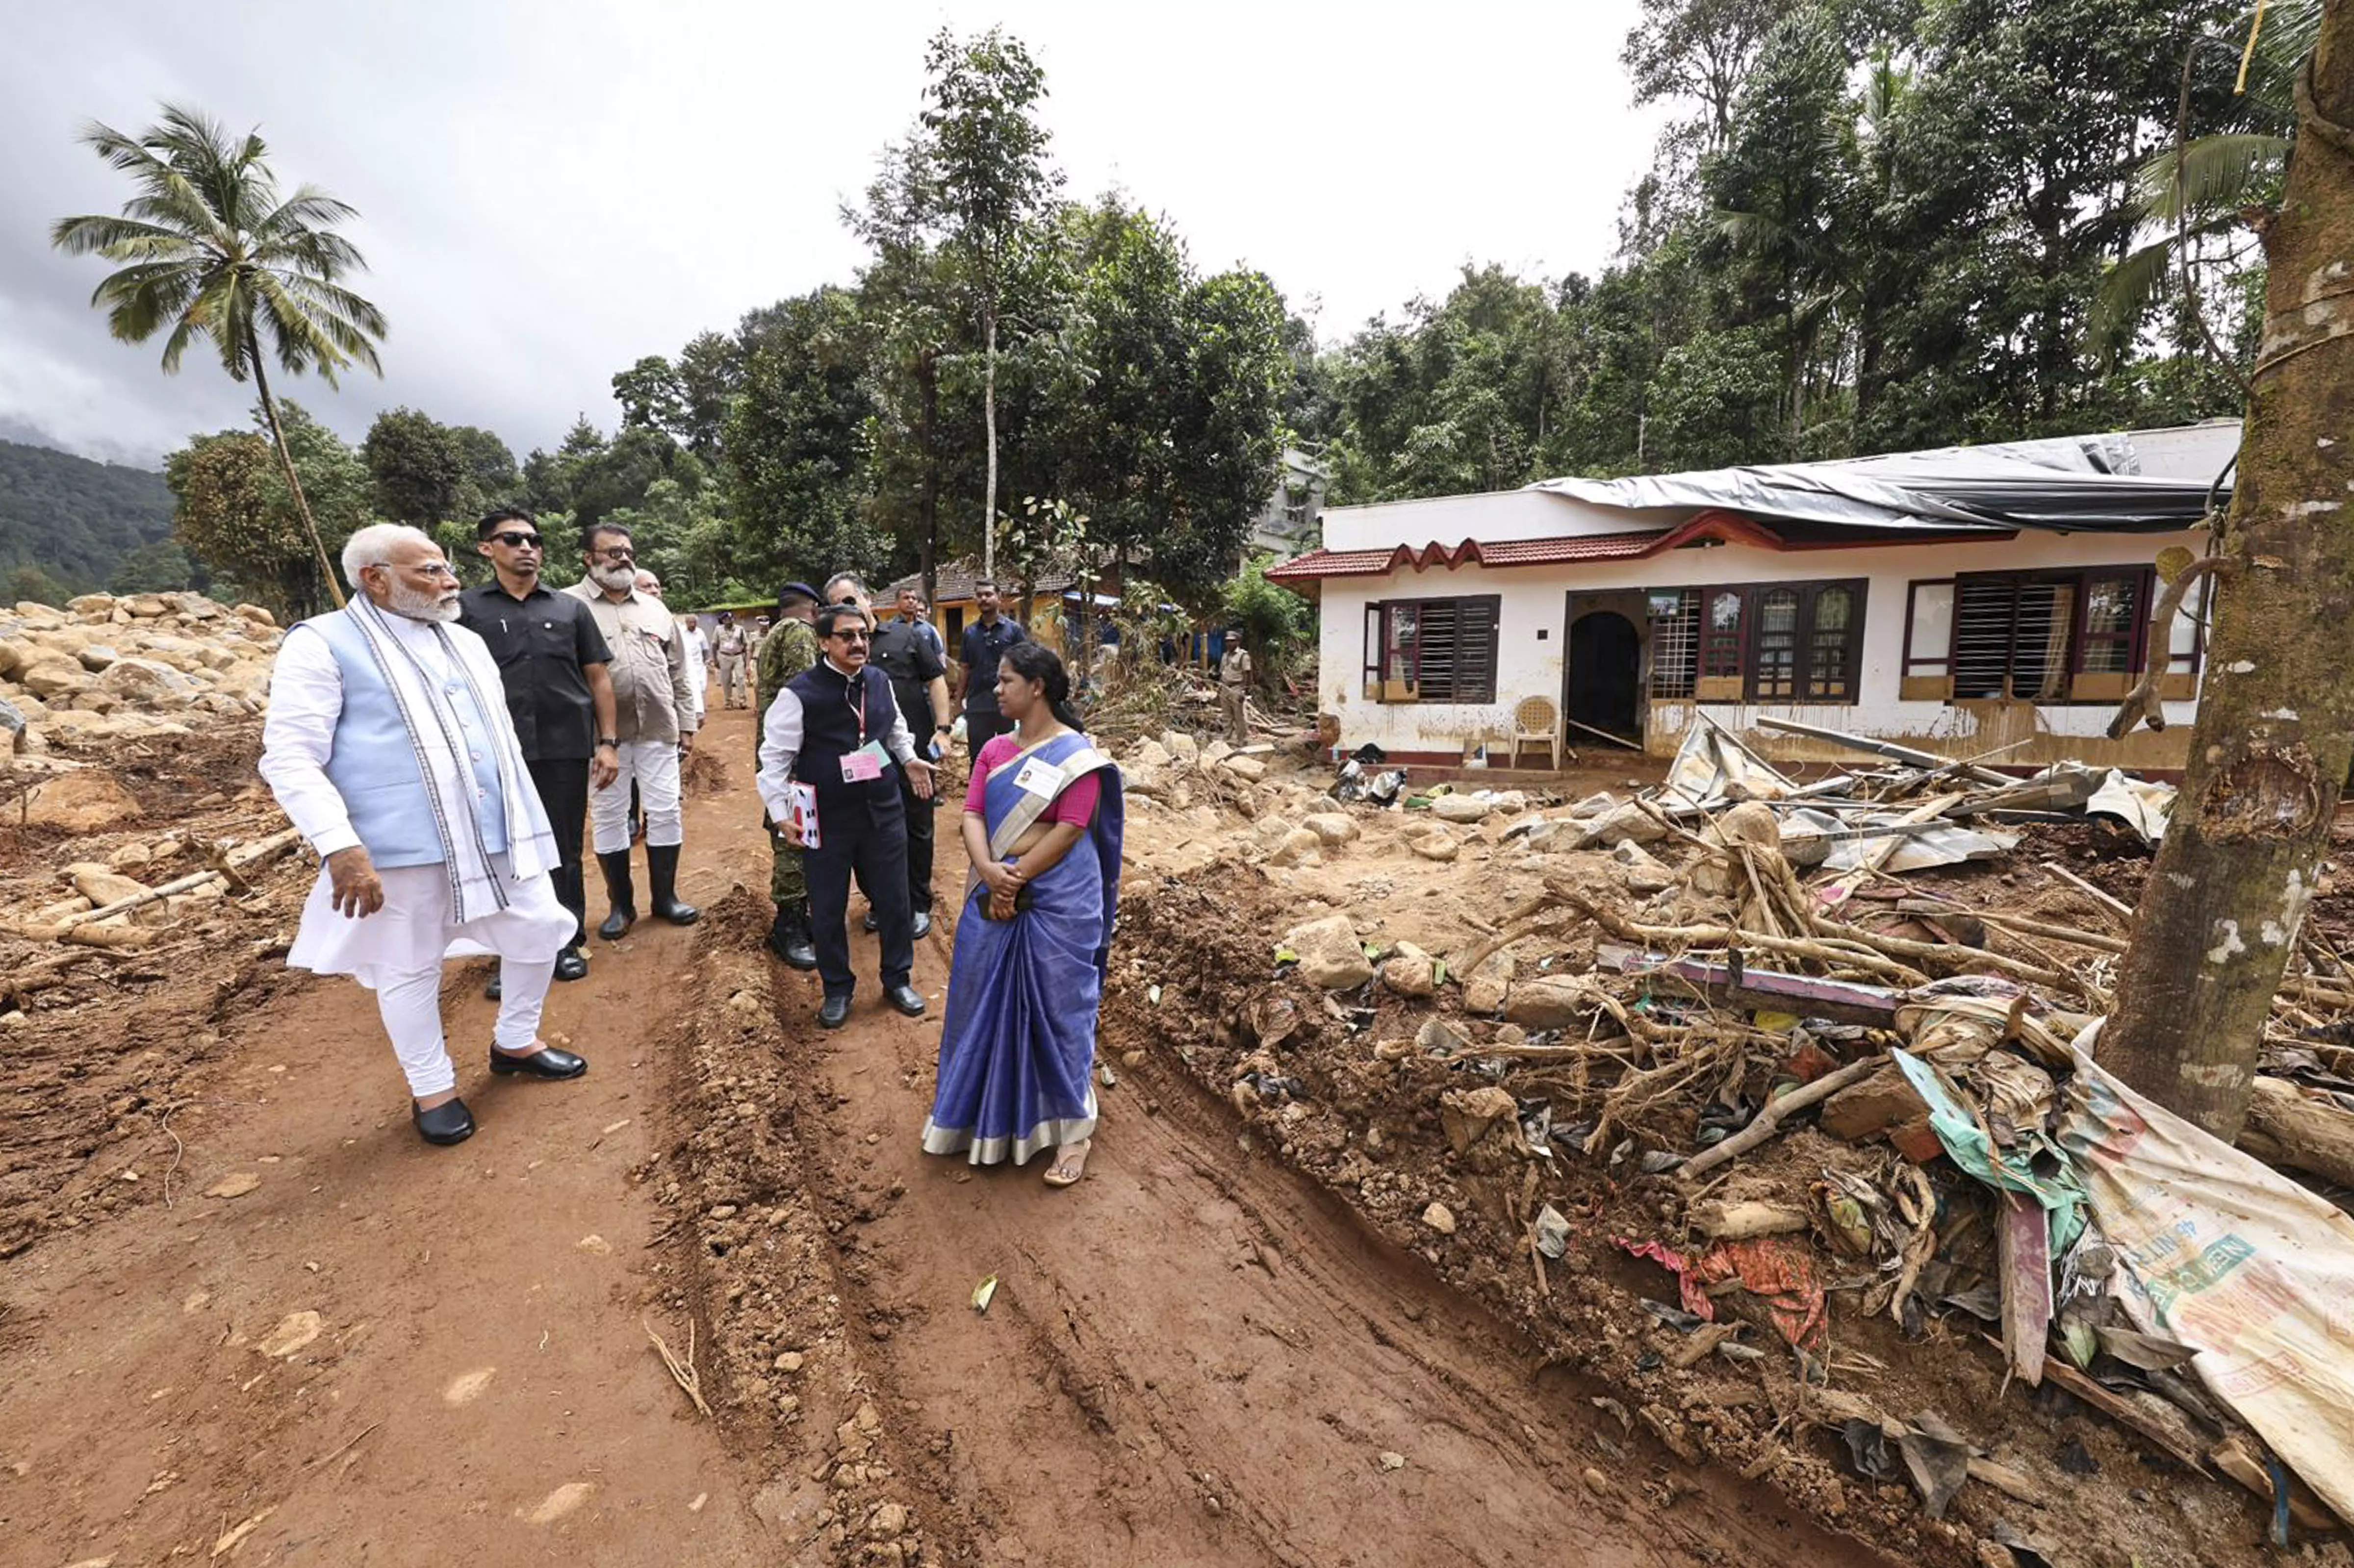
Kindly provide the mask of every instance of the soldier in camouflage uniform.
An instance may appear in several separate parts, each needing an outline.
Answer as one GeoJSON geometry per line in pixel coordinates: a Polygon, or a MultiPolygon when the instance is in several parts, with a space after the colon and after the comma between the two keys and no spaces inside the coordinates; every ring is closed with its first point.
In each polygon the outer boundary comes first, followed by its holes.
{"type": "MultiPolygon", "coordinates": [[[[754,664],[755,757],[763,739],[767,710],[785,683],[814,666],[821,655],[812,624],[818,596],[806,583],[789,582],[779,593],[777,614],[769,632],[760,640],[754,664]]],[[[802,851],[788,842],[779,828],[771,821],[769,825],[772,853],[771,896],[777,910],[767,945],[790,966],[803,970],[816,969],[817,959],[812,938],[802,851]]]]}

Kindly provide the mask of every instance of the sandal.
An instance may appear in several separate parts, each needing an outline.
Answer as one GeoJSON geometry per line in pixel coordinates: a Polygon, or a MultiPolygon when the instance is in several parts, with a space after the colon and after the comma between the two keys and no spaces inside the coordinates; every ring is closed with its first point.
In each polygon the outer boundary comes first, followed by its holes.
{"type": "Polygon", "coordinates": [[[1075,1185],[1083,1178],[1087,1160],[1090,1152],[1092,1139],[1058,1148],[1056,1158],[1044,1173],[1044,1181],[1050,1187],[1062,1188],[1075,1185]]]}

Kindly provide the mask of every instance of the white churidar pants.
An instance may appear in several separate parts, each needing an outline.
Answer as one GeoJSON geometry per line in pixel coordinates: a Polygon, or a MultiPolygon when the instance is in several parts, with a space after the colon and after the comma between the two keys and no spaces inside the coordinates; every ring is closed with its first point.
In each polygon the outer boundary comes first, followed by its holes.
{"type": "Polygon", "coordinates": [[[444,958],[492,954],[501,958],[503,1000],[493,1040],[513,1050],[527,1046],[535,1039],[557,956],[574,934],[574,916],[557,901],[550,877],[544,873],[520,882],[506,880],[507,856],[500,853],[490,857],[509,895],[509,907],[465,924],[453,924],[446,871],[440,864],[379,870],[386,902],[376,914],[355,919],[334,910],[331,881],[323,869],[304,907],[288,966],[324,974],[349,974],[377,994],[380,1014],[414,1097],[421,1097],[454,1087],[456,1075],[445,1046],[438,1001],[444,958]]]}
{"type": "Polygon", "coordinates": [[[619,748],[619,775],[612,784],[590,794],[590,813],[594,851],[600,855],[628,851],[631,842],[628,815],[631,784],[634,780],[646,821],[646,842],[651,848],[683,844],[679,754],[675,741],[625,742],[619,748]]]}

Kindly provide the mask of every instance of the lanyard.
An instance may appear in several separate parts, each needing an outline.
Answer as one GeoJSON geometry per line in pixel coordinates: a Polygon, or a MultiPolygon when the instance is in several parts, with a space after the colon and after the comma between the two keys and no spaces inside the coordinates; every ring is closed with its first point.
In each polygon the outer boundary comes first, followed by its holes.
{"type": "Polygon", "coordinates": [[[866,742],[866,723],[863,701],[863,669],[848,676],[846,683],[846,700],[854,714],[858,729],[859,744],[862,750],[866,742]]]}

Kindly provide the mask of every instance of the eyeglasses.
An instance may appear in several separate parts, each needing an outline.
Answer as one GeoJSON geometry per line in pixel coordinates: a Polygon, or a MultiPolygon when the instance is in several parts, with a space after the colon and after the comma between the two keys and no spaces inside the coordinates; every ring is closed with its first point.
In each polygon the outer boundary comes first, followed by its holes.
{"type": "Polygon", "coordinates": [[[630,563],[634,561],[634,550],[626,546],[612,546],[590,551],[589,554],[601,556],[610,561],[616,563],[630,563]]]}
{"type": "Polygon", "coordinates": [[[500,545],[515,548],[527,547],[536,549],[543,546],[543,536],[537,534],[510,531],[496,534],[491,536],[493,541],[500,545]]]}
{"type": "Polygon", "coordinates": [[[836,632],[832,635],[834,640],[856,643],[871,642],[872,639],[871,634],[864,631],[854,632],[836,632]]]}

